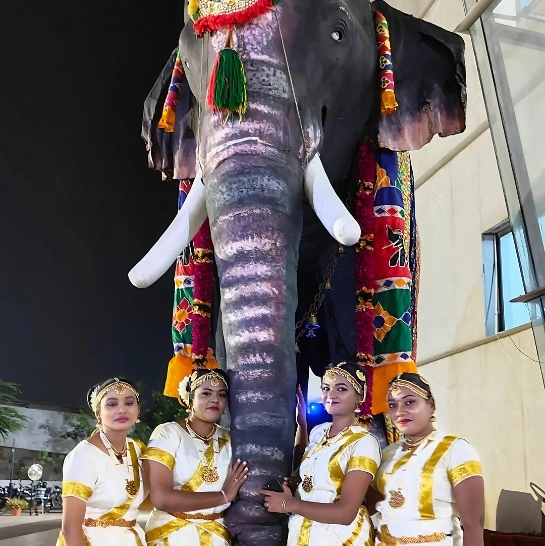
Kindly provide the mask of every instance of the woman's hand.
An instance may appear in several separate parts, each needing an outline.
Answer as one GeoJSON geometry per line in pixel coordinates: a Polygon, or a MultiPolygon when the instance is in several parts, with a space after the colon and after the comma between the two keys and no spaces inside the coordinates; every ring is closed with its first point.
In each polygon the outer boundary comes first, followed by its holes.
{"type": "Polygon", "coordinates": [[[228,501],[232,502],[235,498],[241,486],[247,479],[247,474],[248,470],[246,461],[243,462],[239,459],[231,468],[227,476],[223,486],[223,491],[228,501]]]}
{"type": "Polygon", "coordinates": [[[296,417],[297,423],[300,427],[304,427],[306,430],[307,424],[306,415],[307,411],[304,396],[300,385],[297,386],[296,397],[297,402],[296,409],[296,417]]]}
{"type": "Polygon", "coordinates": [[[293,498],[293,497],[288,487],[283,487],[284,491],[282,493],[261,489],[257,492],[265,496],[264,505],[268,510],[269,512],[278,513],[283,513],[287,512],[287,508],[285,511],[282,507],[282,504],[285,500],[293,498]]]}
{"type": "Polygon", "coordinates": [[[298,475],[293,475],[295,476],[291,476],[285,477],[283,481],[283,485],[287,487],[291,490],[292,494],[295,494],[295,492],[301,480],[298,475]]]}

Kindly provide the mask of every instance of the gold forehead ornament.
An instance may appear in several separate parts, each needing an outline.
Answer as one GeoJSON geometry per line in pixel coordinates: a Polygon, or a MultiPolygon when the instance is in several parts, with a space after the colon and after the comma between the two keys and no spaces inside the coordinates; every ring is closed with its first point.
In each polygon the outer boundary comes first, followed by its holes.
{"type": "Polygon", "coordinates": [[[125,390],[131,391],[135,396],[138,401],[139,399],[139,395],[137,391],[127,382],[123,381],[116,377],[114,377],[114,382],[101,389],[96,391],[91,397],[91,403],[92,409],[96,412],[101,401],[108,392],[115,391],[119,395],[123,394],[125,390]]]}
{"type": "Polygon", "coordinates": [[[220,386],[220,382],[224,383],[226,388],[228,387],[227,383],[224,377],[215,371],[212,370],[207,373],[202,375],[199,378],[196,371],[192,373],[191,380],[191,386],[190,384],[191,391],[193,391],[206,381],[210,379],[210,384],[214,387],[220,386]]]}
{"type": "MultiPolygon", "coordinates": [[[[417,385],[410,381],[402,379],[399,379],[400,375],[398,375],[395,380],[391,385],[388,391],[389,394],[396,396],[400,394],[402,387],[406,388],[411,391],[415,394],[427,400],[429,399],[430,395],[426,390],[417,385]]],[[[424,381],[425,384],[428,384],[427,381],[424,381]]]]}
{"type": "MultiPolygon", "coordinates": [[[[362,387],[354,377],[348,372],[341,368],[336,366],[328,370],[324,376],[324,380],[331,382],[335,382],[337,379],[337,375],[339,375],[347,380],[352,386],[358,394],[363,395],[364,393],[362,387]]],[[[364,374],[358,370],[356,374],[360,380],[365,381],[365,378],[364,374]],[[364,379],[360,379],[359,373],[364,379]]]]}

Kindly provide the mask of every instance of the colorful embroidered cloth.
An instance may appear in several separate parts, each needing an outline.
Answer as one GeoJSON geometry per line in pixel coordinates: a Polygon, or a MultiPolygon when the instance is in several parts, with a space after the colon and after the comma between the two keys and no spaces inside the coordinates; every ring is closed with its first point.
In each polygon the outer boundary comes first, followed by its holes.
{"type": "Polygon", "coordinates": [[[403,197],[411,190],[411,173],[409,152],[394,152],[380,148],[376,153],[377,171],[374,204],[375,225],[374,240],[375,266],[374,274],[375,278],[373,304],[375,312],[374,323],[374,367],[373,414],[387,411],[386,398],[387,385],[394,376],[404,371],[417,371],[412,352],[413,336],[412,308],[413,285],[409,259],[411,232],[410,213],[410,201],[403,197]]]}

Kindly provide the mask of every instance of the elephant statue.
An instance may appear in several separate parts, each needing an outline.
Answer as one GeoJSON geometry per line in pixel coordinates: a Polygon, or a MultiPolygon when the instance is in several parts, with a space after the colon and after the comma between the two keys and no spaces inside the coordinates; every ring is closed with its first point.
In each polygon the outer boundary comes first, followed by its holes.
{"type": "Polygon", "coordinates": [[[286,520],[264,510],[257,490],[271,478],[280,478],[290,473],[293,450],[295,390],[297,381],[305,383],[309,368],[320,375],[327,363],[354,357],[354,246],[361,237],[361,226],[353,216],[355,164],[362,144],[391,153],[420,149],[436,134],[444,137],[465,131],[465,84],[464,41],[457,35],[396,10],[383,1],[346,0],[189,0],[188,14],[176,48],[145,103],[143,129],[151,166],[174,180],[194,179],[189,193],[171,225],[147,255],[128,274],[135,287],[148,287],[167,271],[208,221],[213,246],[215,287],[211,346],[219,363],[229,373],[231,425],[234,455],[249,462],[250,476],[227,515],[227,525],[239,545],[280,545],[285,538],[286,520]],[[298,354],[295,349],[296,322],[305,321],[318,293],[322,303],[312,320],[322,325],[315,339],[300,337],[298,354]],[[392,53],[384,56],[377,47],[377,13],[386,19],[392,53]],[[335,290],[324,296],[324,274],[335,290]],[[166,98],[166,118],[157,106],[166,98]],[[395,82],[395,101],[386,94],[395,82]],[[396,81],[387,77],[390,64],[396,81]]]}

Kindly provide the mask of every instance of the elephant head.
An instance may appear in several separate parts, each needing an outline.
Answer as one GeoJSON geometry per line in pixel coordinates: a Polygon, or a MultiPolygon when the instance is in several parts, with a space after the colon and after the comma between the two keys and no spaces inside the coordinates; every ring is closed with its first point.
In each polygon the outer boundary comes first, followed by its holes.
{"type": "MultiPolygon", "coordinates": [[[[249,461],[252,474],[228,516],[229,527],[241,544],[278,544],[282,540],[283,524],[260,506],[257,491],[270,477],[280,478],[290,471],[294,432],[294,393],[296,378],[294,332],[299,286],[305,289],[306,277],[330,250],[335,239],[343,245],[355,245],[360,235],[359,226],[344,204],[357,146],[365,139],[393,150],[413,150],[422,147],[436,134],[447,136],[465,130],[465,76],[462,38],[398,11],[382,1],[342,0],[294,0],[200,1],[201,14],[224,10],[227,19],[238,6],[253,11],[254,17],[243,21],[230,18],[233,25],[197,36],[198,21],[187,21],[181,33],[178,52],[174,52],[146,103],[143,124],[152,166],[176,179],[196,177],[190,195],[166,233],[129,275],[135,286],[146,287],[160,277],[183,251],[207,217],[210,223],[221,297],[221,328],[224,344],[217,359],[230,371],[232,432],[234,455],[249,461]],[[218,54],[227,45],[239,53],[245,73],[247,106],[239,120],[213,111],[206,103],[210,79],[218,54]],[[398,109],[394,114],[380,114],[379,60],[374,15],[377,9],[386,17],[389,25],[398,109]],[[158,116],[155,106],[165,89],[176,55],[189,85],[182,88],[171,133],[157,129],[158,116]]],[[[328,360],[332,351],[325,340],[322,358],[328,360]]]]}

